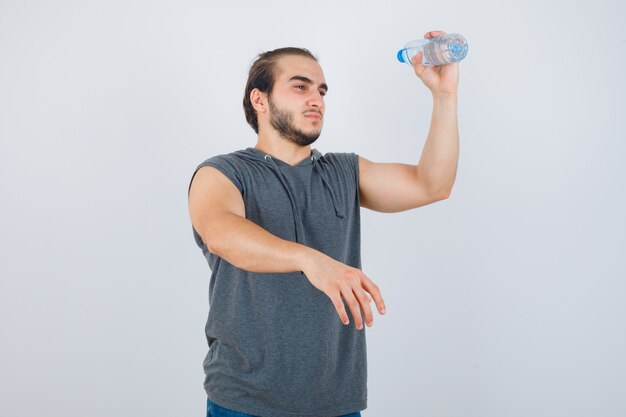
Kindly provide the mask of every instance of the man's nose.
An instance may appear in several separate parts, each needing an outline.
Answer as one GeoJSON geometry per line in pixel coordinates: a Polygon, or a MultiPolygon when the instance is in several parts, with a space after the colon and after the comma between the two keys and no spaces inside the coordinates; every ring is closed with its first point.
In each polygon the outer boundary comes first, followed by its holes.
{"type": "Polygon", "coordinates": [[[318,108],[322,108],[324,104],[324,100],[323,97],[319,91],[315,92],[310,96],[308,101],[309,105],[314,106],[318,108]]]}

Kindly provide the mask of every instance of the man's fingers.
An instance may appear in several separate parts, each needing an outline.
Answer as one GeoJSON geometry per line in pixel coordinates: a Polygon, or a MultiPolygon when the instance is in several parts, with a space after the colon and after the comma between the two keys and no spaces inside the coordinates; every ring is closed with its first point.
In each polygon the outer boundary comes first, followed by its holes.
{"type": "Polygon", "coordinates": [[[423,55],[424,54],[420,51],[411,58],[411,62],[415,67],[416,63],[418,66],[420,62],[421,63],[423,55]]]}
{"type": "Polygon", "coordinates": [[[370,304],[373,298],[380,314],[385,314],[385,305],[378,286],[371,281],[361,270],[358,275],[353,276],[350,281],[344,281],[344,285],[337,287],[332,292],[327,292],[341,320],[345,325],[349,324],[349,317],[346,306],[350,311],[357,329],[363,329],[364,323],[369,326],[373,326],[373,314],[370,304]]]}
{"type": "Polygon", "coordinates": [[[421,77],[427,66],[422,63],[423,59],[423,54],[421,51],[413,57],[411,61],[413,67],[416,74],[417,75],[421,78],[421,77]]]}
{"type": "Polygon", "coordinates": [[[331,299],[335,308],[339,315],[340,319],[344,324],[345,325],[349,324],[349,318],[342,299],[341,300],[341,295],[342,294],[338,293],[333,297],[331,297],[331,299]]]}
{"type": "Polygon", "coordinates": [[[442,31],[429,31],[423,36],[426,38],[433,38],[431,37],[441,36],[446,34],[446,32],[442,31]]]}
{"type": "Polygon", "coordinates": [[[370,300],[364,289],[359,286],[355,288],[354,287],[353,291],[356,297],[360,303],[361,309],[363,313],[364,320],[367,325],[371,327],[373,323],[373,316],[370,304],[369,305],[370,300]]]}
{"type": "Polygon", "coordinates": [[[373,298],[378,310],[380,314],[384,314],[386,310],[384,301],[379,288],[369,277],[363,273],[361,284],[364,289],[371,294],[372,298],[373,298]]]}
{"type": "Polygon", "coordinates": [[[347,286],[349,287],[342,288],[342,294],[351,312],[354,319],[356,328],[361,330],[363,327],[363,319],[361,315],[359,303],[355,297],[351,287],[347,286]]]}

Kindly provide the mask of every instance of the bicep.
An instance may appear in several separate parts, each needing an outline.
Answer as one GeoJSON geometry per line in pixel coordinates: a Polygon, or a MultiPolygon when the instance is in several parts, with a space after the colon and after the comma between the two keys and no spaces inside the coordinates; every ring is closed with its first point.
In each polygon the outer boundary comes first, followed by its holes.
{"type": "Polygon", "coordinates": [[[399,212],[423,206],[442,199],[439,195],[430,192],[419,179],[417,172],[417,166],[403,163],[376,163],[359,156],[359,195],[362,207],[381,212],[399,212]]]}
{"type": "Polygon", "coordinates": [[[207,246],[215,226],[219,226],[220,216],[230,213],[238,215],[245,218],[245,205],[241,194],[233,182],[224,175],[221,171],[214,167],[210,166],[203,166],[197,170],[190,184],[188,200],[190,217],[194,228],[200,235],[207,246]]]}

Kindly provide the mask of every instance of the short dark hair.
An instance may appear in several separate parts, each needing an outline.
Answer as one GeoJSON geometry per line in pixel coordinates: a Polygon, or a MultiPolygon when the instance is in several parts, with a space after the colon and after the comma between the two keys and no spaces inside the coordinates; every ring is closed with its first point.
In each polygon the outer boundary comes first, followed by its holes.
{"type": "Polygon", "coordinates": [[[278,73],[277,66],[278,59],[284,56],[291,55],[295,55],[304,56],[312,59],[317,62],[317,58],[308,50],[304,48],[289,47],[285,47],[261,53],[257,56],[250,69],[245,89],[243,100],[243,106],[247,122],[258,135],[258,119],[256,111],[252,105],[250,98],[250,94],[253,89],[257,88],[261,91],[267,93],[270,97],[278,73]]]}

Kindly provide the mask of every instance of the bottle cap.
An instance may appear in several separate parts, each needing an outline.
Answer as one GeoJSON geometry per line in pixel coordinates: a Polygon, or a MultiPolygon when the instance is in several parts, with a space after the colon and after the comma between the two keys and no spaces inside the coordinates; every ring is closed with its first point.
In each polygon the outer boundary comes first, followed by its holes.
{"type": "Polygon", "coordinates": [[[405,63],[405,62],[404,58],[403,53],[405,50],[406,49],[400,49],[397,54],[397,58],[400,62],[405,63]]]}

